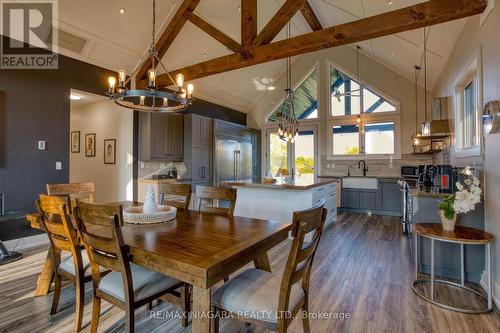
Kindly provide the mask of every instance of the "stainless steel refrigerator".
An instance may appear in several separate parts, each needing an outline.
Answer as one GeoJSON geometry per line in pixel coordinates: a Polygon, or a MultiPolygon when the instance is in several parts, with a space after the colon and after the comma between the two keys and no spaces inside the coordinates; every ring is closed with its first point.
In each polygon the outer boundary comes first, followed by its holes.
{"type": "Polygon", "coordinates": [[[253,169],[252,157],[253,159],[252,150],[252,145],[250,142],[216,138],[216,163],[215,168],[216,184],[218,185],[223,182],[240,181],[251,181],[253,177],[252,167],[253,169]]]}

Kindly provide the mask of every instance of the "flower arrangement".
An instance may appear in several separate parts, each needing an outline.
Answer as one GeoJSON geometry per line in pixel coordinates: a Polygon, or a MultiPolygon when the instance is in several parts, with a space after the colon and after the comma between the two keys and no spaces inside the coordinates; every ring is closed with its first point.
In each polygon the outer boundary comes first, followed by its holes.
{"type": "Polygon", "coordinates": [[[454,194],[446,198],[441,202],[439,203],[438,208],[441,211],[445,218],[449,220],[456,219],[456,214],[463,214],[474,210],[477,203],[481,201],[482,190],[479,186],[481,181],[474,175],[472,173],[469,167],[467,167],[463,170],[464,180],[463,182],[456,182],[456,186],[458,191],[454,194]]]}

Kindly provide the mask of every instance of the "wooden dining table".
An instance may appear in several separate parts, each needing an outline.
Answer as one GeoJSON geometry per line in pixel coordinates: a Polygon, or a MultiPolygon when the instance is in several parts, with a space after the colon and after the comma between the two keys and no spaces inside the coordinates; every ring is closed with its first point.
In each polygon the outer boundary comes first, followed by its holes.
{"type": "MultiPolygon", "coordinates": [[[[210,332],[211,288],[223,279],[249,263],[253,262],[256,268],[272,271],[267,252],[287,238],[292,224],[244,217],[231,217],[202,212],[178,210],[175,220],[163,223],[146,225],[124,224],[122,230],[125,242],[129,249],[131,262],[164,274],[193,285],[193,295],[192,326],[193,332],[210,332]]],[[[43,268],[38,280],[35,296],[48,295],[52,281],[53,267],[52,256],[48,254],[43,268]]],[[[40,214],[28,214],[27,219],[33,228],[42,229],[40,214]]],[[[136,204],[130,201],[112,203],[125,208],[136,204]]]]}

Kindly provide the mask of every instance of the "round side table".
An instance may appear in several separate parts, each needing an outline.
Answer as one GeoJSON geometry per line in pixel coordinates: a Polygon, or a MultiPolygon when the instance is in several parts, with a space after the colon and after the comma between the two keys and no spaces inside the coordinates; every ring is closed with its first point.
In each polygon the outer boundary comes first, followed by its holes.
{"type": "Polygon", "coordinates": [[[488,233],[472,228],[456,225],[455,231],[444,231],[441,224],[426,223],[420,224],[413,224],[412,229],[415,235],[415,280],[412,286],[413,291],[420,297],[434,304],[444,308],[459,312],[475,314],[490,312],[493,308],[492,299],[492,282],[491,259],[491,245],[494,241],[494,236],[488,233]],[[486,275],[488,276],[487,287],[487,296],[485,297],[482,293],[465,286],[465,269],[464,244],[481,245],[486,245],[486,275]],[[461,282],[457,283],[446,280],[435,279],[435,260],[434,256],[435,252],[435,241],[447,242],[460,244],[461,274],[461,282]],[[481,297],[487,302],[487,308],[483,309],[471,309],[461,308],[446,304],[437,301],[435,295],[435,284],[437,283],[450,286],[454,286],[472,293],[481,297]],[[431,270],[430,279],[419,279],[418,275],[419,271],[418,256],[418,236],[431,239],[431,270]],[[417,285],[430,283],[430,297],[424,294],[422,290],[417,289],[417,285]]]}

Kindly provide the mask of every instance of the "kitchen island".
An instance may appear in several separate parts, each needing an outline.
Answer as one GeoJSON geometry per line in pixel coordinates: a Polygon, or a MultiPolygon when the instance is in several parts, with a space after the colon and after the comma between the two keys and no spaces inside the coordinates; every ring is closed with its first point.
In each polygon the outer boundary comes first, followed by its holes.
{"type": "Polygon", "coordinates": [[[328,211],[326,225],[330,224],[336,221],[337,217],[336,196],[336,188],[337,180],[333,179],[308,179],[297,177],[295,180],[288,182],[278,179],[275,183],[269,184],[262,181],[251,181],[229,182],[223,184],[237,189],[237,200],[234,215],[239,216],[258,218],[265,218],[271,220],[276,220],[282,222],[291,222],[293,213],[295,211],[306,209],[310,208],[324,199],[325,201],[325,207],[328,211]]]}

